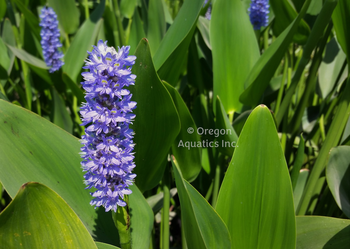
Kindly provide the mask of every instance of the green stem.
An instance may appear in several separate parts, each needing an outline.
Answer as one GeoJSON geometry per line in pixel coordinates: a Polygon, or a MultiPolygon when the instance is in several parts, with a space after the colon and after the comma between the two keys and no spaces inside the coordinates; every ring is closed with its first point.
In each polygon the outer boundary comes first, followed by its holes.
{"type": "Polygon", "coordinates": [[[336,6],[338,1],[334,0],[326,0],[322,9],[318,17],[317,18],[310,35],[304,49],[304,51],[299,63],[295,74],[292,81],[291,85],[286,93],[281,105],[280,110],[276,117],[277,123],[278,125],[282,122],[284,114],[285,114],[291,101],[304,69],[308,63],[313,50],[316,46],[321,36],[323,36],[325,27],[327,26],[331,18],[333,11],[336,6]]]}
{"type": "Polygon", "coordinates": [[[85,14],[86,21],[88,18],[89,20],[89,13],[88,0],[84,0],[85,14]]]}
{"type": "Polygon", "coordinates": [[[276,102],[275,111],[276,115],[278,113],[281,101],[284,90],[285,82],[288,72],[288,57],[286,54],[284,62],[284,66],[282,80],[279,91],[277,100],[276,102]]]}
{"type": "Polygon", "coordinates": [[[65,35],[65,41],[66,49],[67,51],[70,46],[70,43],[68,34],[66,32],[65,35]]]}
{"type": "Polygon", "coordinates": [[[265,31],[263,36],[264,40],[264,51],[265,51],[267,50],[269,46],[269,42],[268,37],[269,39],[269,33],[268,35],[269,31],[269,27],[267,27],[265,31]]]}
{"type": "Polygon", "coordinates": [[[221,170],[220,165],[219,163],[216,167],[214,182],[213,193],[212,202],[212,206],[215,208],[217,200],[219,190],[220,182],[220,178],[221,170]]]}
{"type": "Polygon", "coordinates": [[[320,178],[322,171],[324,170],[328,155],[332,147],[336,146],[339,142],[343,131],[348,119],[350,111],[350,78],[348,78],[345,88],[342,94],[341,99],[331,125],[329,129],[328,134],[320,151],[310,175],[307,185],[306,184],[305,190],[300,202],[300,207],[298,211],[298,215],[305,215],[308,210],[310,202],[313,197],[314,191],[319,178],[320,178]]]}
{"type": "Polygon", "coordinates": [[[112,212],[113,221],[116,226],[118,230],[120,242],[121,249],[132,249],[130,226],[130,222],[129,205],[128,196],[126,195],[125,194],[124,201],[128,204],[124,207],[122,207],[118,206],[117,212],[112,212]]]}
{"type": "Polygon", "coordinates": [[[170,178],[168,172],[169,172],[169,168],[167,165],[163,178],[162,185],[164,196],[163,201],[162,218],[161,222],[163,223],[161,225],[162,229],[162,233],[161,248],[164,249],[169,249],[169,235],[170,237],[169,230],[169,218],[170,198],[170,178]]]}

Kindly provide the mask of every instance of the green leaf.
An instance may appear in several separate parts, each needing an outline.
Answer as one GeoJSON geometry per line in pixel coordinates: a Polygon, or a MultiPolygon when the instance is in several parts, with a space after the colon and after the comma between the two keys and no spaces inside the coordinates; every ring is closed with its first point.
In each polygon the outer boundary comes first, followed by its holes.
{"type": "MultiPolygon", "coordinates": [[[[275,18],[272,28],[273,28],[274,35],[279,36],[293,21],[297,16],[298,14],[297,13],[288,0],[270,0],[269,3],[274,12],[275,18]]],[[[304,20],[301,20],[298,26],[298,30],[295,34],[293,38],[294,42],[301,44],[305,44],[310,33],[310,29],[309,27],[304,20]]]]}
{"type": "Polygon", "coordinates": [[[202,36],[205,43],[210,50],[213,48],[211,48],[210,39],[210,30],[209,28],[210,22],[211,21],[201,16],[200,15],[197,24],[197,26],[202,36]]]}
{"type": "Polygon", "coordinates": [[[122,15],[130,19],[131,19],[134,13],[135,8],[137,5],[138,0],[121,0],[120,7],[120,11],[122,15]]]}
{"type": "Polygon", "coordinates": [[[9,69],[11,65],[11,61],[8,54],[6,45],[5,45],[4,41],[0,38],[0,79],[6,80],[8,77],[8,69],[9,69]]]}
{"type": "Polygon", "coordinates": [[[67,110],[67,108],[63,99],[53,87],[52,93],[53,99],[53,115],[52,119],[53,123],[70,133],[72,133],[73,127],[73,123],[71,118],[67,110]]]}
{"type": "Polygon", "coordinates": [[[243,248],[247,249],[266,248],[272,249],[289,248],[295,248],[295,221],[292,189],[287,166],[278,136],[273,118],[268,108],[261,104],[253,110],[245,124],[241,133],[230,164],[220,189],[216,207],[218,214],[222,217],[228,228],[231,236],[232,244],[232,248],[243,248]]]}
{"type": "Polygon", "coordinates": [[[154,55],[157,50],[162,39],[165,34],[166,30],[166,26],[165,15],[162,0],[151,0],[149,1],[148,10],[148,25],[147,38],[149,42],[151,51],[151,54],[154,55]]]}
{"type": "MultiPolygon", "coordinates": [[[[233,0],[229,1],[223,0],[216,0],[214,3],[211,17],[210,32],[210,40],[212,48],[213,58],[214,88],[214,96],[219,96],[227,114],[241,111],[243,105],[239,100],[240,95],[244,89],[244,83],[254,65],[259,57],[259,49],[255,35],[246,10],[243,7],[241,0],[233,0]]],[[[216,102],[214,102],[214,112],[216,109],[216,102]]]]}
{"type": "Polygon", "coordinates": [[[22,184],[31,181],[39,182],[47,186],[56,192],[61,196],[80,218],[92,236],[97,240],[113,244],[117,244],[118,242],[116,237],[117,231],[109,214],[102,209],[94,209],[89,203],[92,198],[83,183],[83,173],[80,167],[81,159],[79,153],[81,145],[79,140],[45,119],[27,110],[2,100],[0,100],[0,135],[1,139],[0,148],[0,156],[1,160],[0,165],[0,180],[10,196],[14,197],[22,184]]]}
{"type": "Polygon", "coordinates": [[[263,54],[256,63],[249,74],[244,85],[248,88],[241,94],[240,99],[242,103],[253,106],[257,105],[262,95],[269,84],[269,83],[287,50],[289,45],[292,41],[294,34],[298,31],[298,26],[302,18],[305,14],[307,9],[310,4],[311,0],[306,0],[302,10],[297,17],[279,36],[263,54]]]}
{"type": "Polygon", "coordinates": [[[349,21],[350,17],[350,2],[347,0],[339,0],[337,5],[335,9],[334,10],[332,17],[333,22],[336,33],[337,39],[345,54],[347,54],[348,60],[350,60],[350,25],[349,21]]]}
{"type": "Polygon", "coordinates": [[[220,135],[218,136],[219,146],[219,151],[220,151],[228,156],[232,156],[235,147],[238,140],[238,137],[235,131],[232,126],[230,121],[220,100],[219,96],[217,96],[216,101],[216,119],[215,128],[220,131],[220,135]]]}
{"type": "Polygon", "coordinates": [[[220,217],[197,190],[183,178],[178,165],[173,156],[172,162],[175,180],[180,200],[181,210],[181,218],[185,233],[185,236],[188,248],[215,249],[215,248],[222,249],[227,249],[231,248],[230,236],[224,223],[220,217]]]}
{"type": "Polygon", "coordinates": [[[307,216],[300,216],[296,217],[297,229],[297,249],[317,249],[321,248],[326,249],[348,249],[350,242],[350,221],[345,219],[339,219],[327,217],[307,216]]]}
{"type": "Polygon", "coordinates": [[[39,183],[31,182],[22,185],[14,199],[4,211],[0,214],[0,240],[1,248],[79,248],[97,248],[92,238],[77,215],[60,196],[49,188],[39,183]]]}
{"type": "Polygon", "coordinates": [[[7,7],[6,4],[6,0],[0,0],[0,22],[4,16],[5,16],[7,7]]]}
{"type": "Polygon", "coordinates": [[[38,19],[29,9],[22,1],[18,0],[14,0],[14,1],[16,5],[24,16],[26,21],[31,29],[32,32],[37,40],[39,41],[41,40],[40,31],[39,21],[38,19]]]}
{"type": "Polygon", "coordinates": [[[303,194],[305,187],[309,174],[309,170],[307,169],[304,169],[300,170],[298,179],[297,180],[296,185],[293,192],[294,204],[294,209],[297,210],[300,202],[300,200],[303,194]]]}
{"type": "Polygon", "coordinates": [[[115,246],[104,243],[99,242],[95,242],[96,245],[98,249],[120,249],[120,248],[115,246]]]}
{"type": "Polygon", "coordinates": [[[151,234],[153,228],[154,220],[154,216],[153,212],[151,208],[142,194],[135,184],[129,187],[132,191],[132,194],[129,195],[129,208],[131,219],[131,227],[132,247],[139,249],[148,249],[150,244],[150,240],[151,234]]]}
{"type": "Polygon", "coordinates": [[[50,8],[51,6],[57,15],[57,18],[59,22],[60,26],[62,26],[65,33],[69,34],[73,34],[78,29],[79,23],[80,12],[79,11],[74,0],[48,0],[48,4],[50,8]]]}
{"type": "Polygon", "coordinates": [[[146,37],[143,27],[142,21],[138,12],[136,8],[134,13],[132,22],[130,30],[129,40],[128,43],[130,46],[130,54],[134,54],[139,43],[141,39],[146,37]]]}
{"type": "Polygon", "coordinates": [[[69,89],[73,92],[74,96],[76,96],[78,100],[78,105],[79,105],[83,102],[85,102],[83,90],[65,73],[62,74],[62,79],[63,81],[69,89]]]}
{"type": "Polygon", "coordinates": [[[15,56],[24,61],[36,67],[44,69],[48,69],[45,62],[32,55],[21,49],[16,48],[8,44],[6,44],[9,49],[15,54],[15,56]]]}
{"type": "Polygon", "coordinates": [[[301,134],[299,144],[296,156],[291,174],[291,180],[293,189],[295,189],[298,179],[301,167],[302,167],[304,159],[304,151],[305,145],[304,140],[302,135],[301,134]]]}
{"type": "Polygon", "coordinates": [[[133,111],[136,115],[135,121],[131,128],[135,131],[134,143],[135,141],[135,163],[137,166],[134,170],[137,176],[136,183],[139,188],[142,192],[157,185],[161,179],[165,168],[164,160],[180,129],[180,120],[175,106],[169,93],[161,82],[155,71],[150,53],[150,49],[146,39],[142,39],[135,53],[137,58],[135,64],[132,69],[132,73],[137,76],[135,85],[130,87],[130,91],[133,95],[132,100],[137,102],[137,108],[133,111]]]}
{"type": "Polygon", "coordinates": [[[326,176],[328,185],[333,195],[333,196],[339,207],[344,213],[348,217],[350,217],[350,181],[349,183],[350,175],[350,146],[340,146],[332,149],[330,153],[329,159],[326,170],[326,176]]]}
{"type": "Polygon", "coordinates": [[[346,60],[346,55],[342,50],[336,40],[334,36],[327,45],[325,54],[322,61],[318,71],[319,75],[318,79],[318,83],[321,93],[322,98],[326,98],[331,91],[332,91],[334,87],[337,82],[342,82],[346,79],[347,75],[347,70],[344,70],[342,74],[340,79],[338,81],[338,77],[341,72],[343,64],[346,60]]]}
{"type": "Polygon", "coordinates": [[[106,0],[102,0],[98,6],[91,15],[89,19],[85,21],[79,29],[74,38],[64,57],[65,63],[62,68],[65,73],[75,82],[76,82],[85,60],[87,56],[87,50],[91,50],[92,47],[95,43],[96,38],[102,22],[100,19],[104,11],[105,1],[106,0]]]}
{"type": "Polygon", "coordinates": [[[173,87],[167,83],[163,82],[168,91],[172,97],[178,112],[180,118],[181,128],[180,132],[172,145],[172,152],[177,160],[182,174],[185,179],[190,182],[194,180],[197,176],[202,168],[201,163],[201,154],[202,142],[197,132],[197,128],[191,115],[186,105],[178,91],[173,87]]]}
{"type": "MultiPolygon", "coordinates": [[[[156,214],[161,210],[163,206],[164,192],[161,192],[157,194],[149,197],[148,196],[147,201],[149,205],[152,209],[154,214],[156,214]]],[[[170,192],[170,198],[173,198],[177,193],[177,189],[175,188],[171,188],[169,192],[170,192]]]]}
{"type": "Polygon", "coordinates": [[[176,84],[185,63],[187,50],[189,46],[196,24],[197,19],[204,2],[204,0],[193,0],[189,1],[185,1],[176,17],[176,18],[166,33],[158,48],[153,58],[155,67],[161,77],[172,85],[176,84]]]}

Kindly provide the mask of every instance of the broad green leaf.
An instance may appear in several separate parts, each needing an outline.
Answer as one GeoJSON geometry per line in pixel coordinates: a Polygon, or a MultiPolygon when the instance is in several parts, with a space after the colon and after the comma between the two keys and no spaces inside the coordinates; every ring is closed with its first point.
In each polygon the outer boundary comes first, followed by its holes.
{"type": "Polygon", "coordinates": [[[157,75],[153,64],[148,43],[146,39],[142,39],[135,53],[137,58],[135,64],[132,69],[132,73],[137,76],[135,85],[130,87],[130,90],[133,95],[132,100],[137,102],[137,108],[133,111],[136,115],[135,121],[131,127],[136,133],[134,139],[135,145],[135,163],[137,166],[134,170],[137,175],[136,180],[136,184],[142,192],[157,185],[161,179],[165,168],[164,160],[180,129],[180,120],[174,103],[169,93],[164,86],[157,75]]]}
{"type": "Polygon", "coordinates": [[[119,249],[121,248],[108,244],[99,242],[95,242],[96,245],[98,249],[119,249]]]}
{"type": "Polygon", "coordinates": [[[135,184],[129,188],[132,190],[132,194],[129,195],[129,209],[131,218],[131,227],[132,247],[139,249],[147,249],[149,248],[151,233],[153,228],[154,220],[154,216],[153,212],[151,208],[142,194],[135,184]]]}
{"type": "Polygon", "coordinates": [[[327,249],[348,249],[350,242],[350,221],[346,219],[339,219],[327,217],[309,216],[296,216],[297,232],[297,249],[320,249],[318,248],[327,249]]]}
{"type": "Polygon", "coordinates": [[[7,46],[15,55],[17,57],[21,60],[22,60],[36,67],[44,69],[48,69],[44,61],[43,61],[21,49],[16,48],[8,44],[6,44],[7,46]]]}
{"type": "Polygon", "coordinates": [[[297,32],[299,23],[305,14],[307,9],[310,4],[311,0],[307,0],[304,4],[303,8],[297,17],[279,36],[263,54],[258,60],[252,69],[247,78],[244,85],[248,88],[240,95],[240,101],[245,104],[253,106],[257,105],[261,97],[268,85],[275,72],[286,52],[289,46],[292,41],[294,34],[297,32]]]}
{"type": "Polygon", "coordinates": [[[219,96],[217,96],[216,101],[216,120],[215,127],[219,132],[217,138],[219,143],[219,147],[218,147],[221,152],[228,156],[232,156],[233,153],[237,142],[238,141],[238,137],[235,131],[232,126],[230,121],[220,100],[219,96]]]}
{"type": "Polygon", "coordinates": [[[64,57],[64,61],[65,63],[62,68],[65,73],[75,82],[81,70],[85,60],[87,56],[87,51],[90,50],[95,43],[96,38],[101,25],[101,21],[100,19],[104,11],[105,1],[106,0],[102,0],[98,6],[91,15],[89,19],[85,21],[79,29],[74,38],[64,57]]]}
{"type": "Polygon", "coordinates": [[[273,118],[268,108],[264,105],[260,105],[254,109],[247,120],[239,137],[232,159],[221,186],[217,202],[216,209],[218,213],[227,225],[231,236],[232,248],[237,248],[254,249],[258,248],[281,249],[295,248],[295,221],[292,189],[287,166],[278,136],[273,118]]]}
{"type": "Polygon", "coordinates": [[[347,0],[338,0],[338,2],[337,6],[334,11],[332,17],[333,22],[336,33],[337,39],[340,45],[347,56],[349,61],[350,55],[350,25],[349,21],[350,17],[350,2],[347,0]]]}
{"type": "Polygon", "coordinates": [[[77,215],[57,193],[44,185],[34,182],[29,182],[21,186],[13,201],[9,205],[0,215],[0,248],[50,248],[54,249],[69,248],[83,248],[90,249],[97,248],[91,236],[77,215]]]}
{"type": "MultiPolygon", "coordinates": [[[[279,36],[293,21],[297,16],[298,14],[297,13],[288,0],[270,0],[269,3],[274,12],[275,18],[272,28],[275,36],[279,36]]],[[[298,26],[298,30],[295,34],[293,38],[293,40],[297,43],[301,44],[305,44],[306,41],[310,33],[310,29],[304,20],[301,20],[298,26]]]]}
{"type": "Polygon", "coordinates": [[[24,16],[26,21],[30,27],[32,32],[38,41],[42,40],[41,39],[40,32],[39,20],[38,19],[29,9],[23,2],[23,1],[18,0],[14,0],[14,1],[16,5],[24,16]]]}
{"type": "Polygon", "coordinates": [[[336,39],[333,37],[327,45],[325,54],[323,58],[322,62],[319,68],[319,72],[318,83],[321,93],[322,98],[326,98],[331,91],[332,91],[334,87],[337,82],[342,82],[346,79],[347,75],[347,69],[343,72],[340,79],[338,80],[339,75],[341,72],[343,64],[346,60],[346,56],[340,47],[336,39]]]}
{"type": "Polygon", "coordinates": [[[51,6],[57,15],[57,18],[59,22],[60,26],[62,26],[65,33],[70,34],[74,34],[77,29],[79,25],[79,21],[80,13],[77,7],[76,6],[76,2],[73,0],[48,0],[48,4],[50,8],[51,6]]]}
{"type": "MultiPolygon", "coordinates": [[[[189,1],[185,1],[175,19],[173,23],[168,30],[160,44],[158,49],[156,53],[153,58],[155,67],[157,71],[159,70],[168,59],[188,36],[193,30],[193,26],[195,26],[199,13],[203,5],[204,0],[193,0],[189,1]]],[[[182,49],[186,52],[189,44],[188,42],[186,49],[182,49]]],[[[168,80],[164,78],[166,80],[169,82],[168,80]]]]}
{"type": "Polygon", "coordinates": [[[134,13],[135,8],[137,5],[138,0],[121,0],[120,5],[120,11],[122,15],[130,19],[131,19],[134,13]]]}
{"type": "Polygon", "coordinates": [[[0,100],[0,135],[1,139],[0,148],[0,156],[1,160],[0,165],[0,180],[9,195],[13,198],[22,184],[31,181],[38,182],[44,184],[61,196],[80,218],[90,233],[96,240],[114,244],[118,243],[115,235],[117,231],[109,214],[102,209],[94,209],[89,203],[92,198],[83,183],[83,173],[80,167],[81,159],[79,153],[81,145],[79,140],[45,119],[25,109],[2,100],[0,100]]]}
{"type": "Polygon", "coordinates": [[[139,43],[141,39],[146,37],[143,27],[142,21],[138,12],[136,8],[133,16],[133,20],[131,25],[129,39],[128,43],[130,46],[130,54],[134,54],[139,43]]]}
{"type": "Polygon", "coordinates": [[[231,248],[230,244],[231,244],[229,232],[228,233],[227,228],[221,218],[204,198],[196,189],[183,178],[174,156],[172,161],[175,180],[179,196],[181,208],[181,218],[185,233],[185,236],[188,248],[215,249],[215,248],[222,249],[227,249],[231,248]]]}
{"type": "Polygon", "coordinates": [[[53,87],[52,92],[53,100],[53,104],[52,119],[53,123],[70,133],[72,133],[73,127],[73,123],[71,118],[67,110],[67,108],[63,99],[53,87]]]}
{"type": "Polygon", "coordinates": [[[331,150],[326,170],[326,176],[328,185],[333,195],[333,196],[339,207],[344,213],[348,217],[350,217],[350,180],[349,182],[350,176],[350,146],[339,146],[331,150]]]}
{"type": "Polygon", "coordinates": [[[163,5],[163,0],[151,0],[149,1],[148,10],[148,24],[147,39],[148,39],[151,50],[151,54],[154,55],[157,50],[162,39],[165,34],[166,30],[166,26],[165,15],[163,5]]]}
{"type": "MultiPolygon", "coordinates": [[[[12,28],[11,21],[10,23],[9,19],[5,19],[5,20],[3,23],[2,32],[1,37],[2,35],[2,40],[7,44],[15,47],[16,46],[16,42],[13,29],[12,28]]],[[[10,66],[7,71],[8,75],[11,73],[12,67],[14,63],[15,56],[10,49],[9,51],[8,49],[8,53],[10,60],[10,66]]]]}
{"type": "Polygon", "coordinates": [[[307,169],[302,169],[299,174],[298,181],[297,179],[296,185],[293,192],[294,204],[294,209],[297,210],[300,202],[301,197],[302,197],[309,174],[309,170],[307,169]]]}
{"type": "MultiPolygon", "coordinates": [[[[241,0],[233,0],[229,1],[223,0],[216,0],[213,5],[210,28],[210,40],[212,48],[213,58],[214,88],[214,96],[219,96],[227,114],[241,111],[243,105],[238,98],[244,89],[244,83],[254,65],[259,57],[259,48],[254,33],[253,29],[246,11],[243,7],[241,0]]],[[[216,109],[216,100],[214,103],[214,112],[216,109]]]]}
{"type": "Polygon", "coordinates": [[[177,160],[180,169],[183,176],[187,181],[192,182],[197,176],[202,168],[201,163],[201,148],[204,147],[197,132],[197,128],[191,115],[186,105],[178,91],[173,87],[167,83],[163,82],[168,91],[171,95],[178,112],[180,118],[181,128],[180,132],[172,145],[172,152],[177,160]]]}

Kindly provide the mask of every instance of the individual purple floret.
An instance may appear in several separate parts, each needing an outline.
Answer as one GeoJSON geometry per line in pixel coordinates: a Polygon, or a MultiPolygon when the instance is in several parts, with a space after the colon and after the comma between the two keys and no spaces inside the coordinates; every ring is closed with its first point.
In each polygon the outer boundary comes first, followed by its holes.
{"type": "Polygon", "coordinates": [[[43,51],[43,55],[47,66],[50,67],[49,72],[52,73],[57,70],[58,70],[62,67],[64,63],[61,59],[64,55],[57,49],[63,46],[62,45],[59,40],[60,34],[58,27],[57,15],[55,13],[52,8],[47,7],[43,7],[41,11],[41,15],[40,16],[41,20],[40,25],[42,29],[40,33],[41,37],[41,44],[43,51]]]}
{"type": "Polygon", "coordinates": [[[129,128],[129,124],[134,120],[135,116],[132,111],[136,106],[136,102],[131,101],[132,94],[125,88],[131,85],[134,85],[136,76],[131,73],[131,67],[135,62],[136,56],[128,56],[130,46],[123,46],[116,51],[113,47],[108,47],[101,39],[89,54],[84,69],[90,70],[87,72],[83,72],[82,75],[85,81],[81,83],[86,92],[85,98],[87,102],[83,104],[80,113],[83,121],[82,125],[86,125],[85,133],[82,137],[82,144],[81,153],[83,160],[81,163],[84,173],[85,183],[88,189],[93,187],[97,190],[90,194],[95,198],[89,203],[95,207],[104,206],[106,212],[112,209],[116,212],[118,206],[125,206],[126,204],[123,200],[125,194],[131,194],[132,192],[129,188],[136,176],[132,171],[135,166],[133,151],[134,147],[133,138],[133,130],[129,128]]]}
{"type": "Polygon", "coordinates": [[[254,28],[254,30],[260,30],[262,26],[263,27],[266,27],[268,24],[268,19],[269,9],[268,0],[252,0],[251,3],[250,8],[247,10],[250,12],[249,17],[250,15],[250,20],[254,28]]]}

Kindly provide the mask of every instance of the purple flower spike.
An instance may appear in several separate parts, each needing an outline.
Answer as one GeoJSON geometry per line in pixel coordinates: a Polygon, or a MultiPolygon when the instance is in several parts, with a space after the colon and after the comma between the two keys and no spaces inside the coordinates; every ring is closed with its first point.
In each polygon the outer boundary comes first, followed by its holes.
{"type": "Polygon", "coordinates": [[[52,8],[47,7],[43,7],[41,11],[41,15],[40,16],[41,20],[40,25],[42,29],[40,33],[41,37],[41,47],[42,45],[44,59],[47,66],[50,67],[49,72],[52,73],[58,70],[62,67],[64,63],[61,59],[64,55],[57,49],[63,46],[62,45],[59,40],[60,34],[58,27],[57,15],[55,13],[52,8]]]}
{"type": "Polygon", "coordinates": [[[268,19],[269,9],[268,0],[252,0],[251,3],[250,8],[247,10],[250,12],[249,17],[250,15],[250,20],[254,28],[254,30],[260,30],[262,26],[263,27],[266,27],[268,24],[268,19]]]}
{"type": "Polygon", "coordinates": [[[81,83],[86,92],[85,98],[87,102],[83,104],[80,113],[82,117],[83,125],[87,125],[84,136],[81,141],[83,145],[81,155],[83,159],[81,163],[84,172],[86,172],[84,178],[88,189],[93,187],[97,190],[91,194],[94,198],[90,203],[94,207],[104,206],[107,213],[111,208],[116,212],[118,206],[125,206],[126,204],[123,200],[124,196],[132,193],[129,187],[136,176],[132,171],[135,166],[133,161],[134,155],[133,131],[129,128],[129,124],[134,120],[136,114],[132,114],[132,110],[136,108],[136,102],[131,101],[132,94],[124,88],[134,84],[136,76],[131,73],[131,67],[135,62],[136,57],[128,55],[130,46],[123,46],[116,51],[113,47],[108,47],[101,39],[89,55],[84,68],[90,70],[87,72],[83,72],[82,75],[85,81],[81,83]]]}

